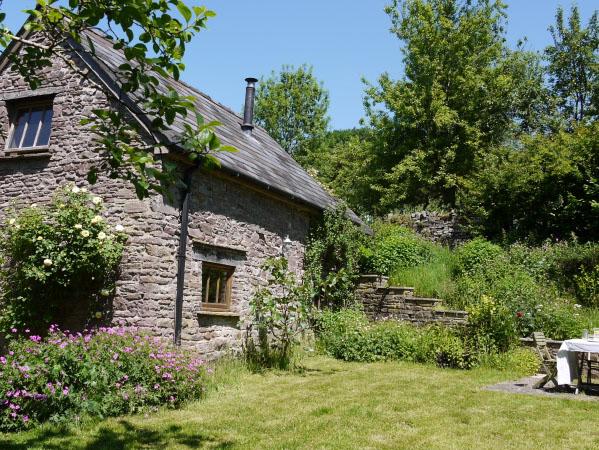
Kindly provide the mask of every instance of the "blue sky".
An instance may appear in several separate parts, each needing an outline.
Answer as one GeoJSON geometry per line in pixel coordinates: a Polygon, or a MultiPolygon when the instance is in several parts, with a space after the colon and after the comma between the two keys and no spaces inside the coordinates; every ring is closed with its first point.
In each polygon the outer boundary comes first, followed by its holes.
{"type": "MultiPolygon", "coordinates": [[[[190,0],[189,3],[200,3],[216,11],[218,15],[209,22],[208,30],[200,34],[188,49],[186,60],[187,67],[183,79],[234,110],[241,110],[244,92],[244,78],[248,76],[260,77],[280,68],[284,64],[298,65],[305,63],[313,65],[315,74],[330,92],[331,104],[330,112],[332,129],[356,127],[363,114],[362,100],[364,87],[361,78],[375,82],[381,73],[386,71],[398,78],[401,74],[400,42],[388,32],[390,23],[383,10],[389,0],[303,0],[299,1],[271,0],[246,1],[238,0],[190,0]]],[[[527,49],[540,50],[550,43],[548,27],[554,20],[555,10],[559,4],[569,9],[572,1],[538,0],[506,0],[508,7],[508,40],[512,46],[518,39],[526,36],[528,40],[527,49]]],[[[33,0],[4,0],[3,11],[7,13],[7,25],[16,30],[26,18],[19,11],[33,4],[33,0]]],[[[598,5],[597,0],[578,0],[578,4],[585,23],[598,5]]]]}

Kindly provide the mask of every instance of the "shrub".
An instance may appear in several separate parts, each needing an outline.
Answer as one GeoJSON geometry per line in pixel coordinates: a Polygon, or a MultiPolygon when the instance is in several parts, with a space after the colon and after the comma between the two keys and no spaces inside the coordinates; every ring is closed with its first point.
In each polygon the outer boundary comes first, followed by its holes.
{"type": "Polygon", "coordinates": [[[467,327],[470,344],[477,353],[491,353],[497,351],[506,351],[517,341],[517,332],[514,314],[503,304],[490,297],[482,296],[479,302],[474,303],[467,308],[468,316],[468,323],[467,327]]]}
{"type": "Polygon", "coordinates": [[[546,278],[550,279],[555,282],[561,291],[570,293],[575,296],[578,303],[583,304],[588,304],[587,297],[589,293],[584,287],[580,290],[579,282],[583,273],[592,274],[599,265],[599,243],[591,243],[581,244],[575,242],[562,242],[552,245],[545,244],[547,257],[546,278]]]}
{"type": "Polygon", "coordinates": [[[47,421],[72,421],[83,415],[99,417],[113,416],[134,412],[164,404],[175,407],[188,400],[201,397],[204,389],[207,373],[202,360],[187,352],[170,350],[156,338],[151,338],[123,328],[101,328],[97,331],[74,334],[64,333],[52,326],[46,339],[33,335],[10,340],[8,353],[0,358],[0,431],[13,431],[47,421]]]}
{"type": "Polygon", "coordinates": [[[441,367],[452,367],[465,368],[469,366],[468,359],[464,346],[457,332],[449,328],[437,327],[418,328],[410,324],[393,321],[388,321],[373,323],[368,322],[363,312],[352,310],[343,310],[336,312],[323,312],[317,320],[318,343],[322,351],[336,358],[348,361],[372,362],[382,360],[401,360],[435,364],[441,367]]]}
{"type": "Polygon", "coordinates": [[[473,275],[486,268],[488,264],[494,261],[503,254],[503,250],[497,245],[489,242],[481,238],[476,238],[459,247],[456,252],[456,272],[458,276],[464,274],[473,275]]]}
{"type": "Polygon", "coordinates": [[[362,250],[362,265],[366,272],[389,275],[394,271],[400,268],[414,267],[425,263],[431,260],[432,255],[431,244],[427,242],[410,231],[400,226],[385,224],[376,228],[376,233],[374,241],[370,247],[364,247],[362,250]]]}
{"type": "Polygon", "coordinates": [[[364,233],[346,217],[346,209],[343,205],[334,210],[325,212],[321,221],[311,231],[307,241],[306,252],[304,260],[305,282],[311,291],[312,298],[316,304],[336,308],[346,307],[354,303],[355,299],[354,291],[356,282],[360,272],[359,262],[360,258],[360,248],[365,239],[364,233]]]}
{"type": "Polygon", "coordinates": [[[245,353],[246,359],[251,368],[256,369],[267,367],[275,367],[281,369],[286,369],[290,367],[293,351],[299,342],[300,335],[306,330],[308,323],[308,298],[304,286],[298,284],[294,276],[288,269],[288,261],[284,258],[268,259],[262,267],[270,274],[268,286],[256,292],[250,301],[251,321],[248,325],[246,331],[245,353]],[[255,328],[257,336],[252,335],[255,328]]]}
{"type": "Polygon", "coordinates": [[[98,321],[109,313],[109,300],[114,290],[114,284],[126,237],[119,224],[115,229],[110,226],[102,215],[102,199],[74,186],[59,189],[50,204],[45,207],[31,206],[9,216],[0,236],[0,252],[4,260],[0,273],[2,289],[0,300],[0,333],[13,328],[21,329],[26,326],[40,333],[52,323],[59,321],[72,310],[85,308],[88,321],[98,321]]]}
{"type": "Polygon", "coordinates": [[[583,267],[581,269],[581,273],[574,276],[574,288],[577,298],[584,306],[593,307],[599,307],[599,263],[592,270],[588,270],[583,267]]]}

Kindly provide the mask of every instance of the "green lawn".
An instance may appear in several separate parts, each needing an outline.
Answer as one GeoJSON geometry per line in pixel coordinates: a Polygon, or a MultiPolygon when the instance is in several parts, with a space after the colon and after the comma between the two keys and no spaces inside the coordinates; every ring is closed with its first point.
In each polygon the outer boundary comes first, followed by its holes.
{"type": "Polygon", "coordinates": [[[314,448],[497,449],[584,449],[599,448],[599,402],[578,401],[484,391],[481,386],[510,378],[509,374],[480,369],[469,371],[444,370],[415,364],[394,362],[370,364],[345,363],[320,357],[306,359],[304,373],[284,374],[271,373],[230,375],[225,384],[210,393],[205,400],[192,404],[180,411],[162,411],[149,417],[135,416],[106,421],[66,431],[49,427],[17,435],[0,435],[0,449],[123,449],[146,448],[175,449],[200,448],[314,448]]]}

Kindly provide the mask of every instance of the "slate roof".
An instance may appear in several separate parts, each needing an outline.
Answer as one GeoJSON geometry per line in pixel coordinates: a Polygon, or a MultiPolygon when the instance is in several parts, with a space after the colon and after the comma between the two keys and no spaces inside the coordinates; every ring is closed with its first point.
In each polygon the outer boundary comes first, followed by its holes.
{"type": "MultiPolygon", "coordinates": [[[[196,97],[196,108],[206,121],[216,120],[223,125],[216,127],[216,133],[223,144],[235,147],[239,151],[234,153],[223,152],[216,155],[221,162],[221,169],[231,174],[248,180],[268,190],[280,193],[293,200],[322,210],[333,207],[339,202],[323,189],[263,128],[256,126],[250,137],[241,130],[242,117],[230,109],[217,102],[202,92],[182,82],[156,74],[162,87],[175,89],[180,95],[196,97]]],[[[118,93],[118,84],[114,80],[119,66],[127,61],[122,51],[112,49],[112,42],[100,31],[90,30],[85,32],[93,44],[93,49],[82,39],[83,47],[72,43],[73,47],[92,70],[118,93]]],[[[171,128],[171,139],[180,134],[186,119],[193,126],[193,119],[178,116],[171,128]]],[[[353,211],[348,210],[348,218],[370,231],[353,211]]],[[[135,108],[141,103],[138,99],[132,99],[131,106],[135,108]]]]}

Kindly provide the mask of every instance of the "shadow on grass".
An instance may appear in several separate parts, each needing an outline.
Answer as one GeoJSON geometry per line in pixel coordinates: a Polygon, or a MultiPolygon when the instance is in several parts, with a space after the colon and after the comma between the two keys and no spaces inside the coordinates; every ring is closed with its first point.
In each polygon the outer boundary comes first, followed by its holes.
{"type": "Polygon", "coordinates": [[[232,447],[233,442],[201,431],[190,428],[183,429],[180,425],[173,425],[157,430],[137,426],[125,420],[120,420],[116,426],[101,426],[89,434],[85,442],[80,442],[78,437],[68,430],[45,429],[20,442],[16,442],[6,439],[6,435],[0,438],[0,449],[7,450],[23,450],[35,448],[51,450],[75,449],[86,450],[120,450],[157,448],[166,449],[173,445],[183,446],[190,448],[202,448],[206,446],[219,449],[227,449],[232,447]]]}

